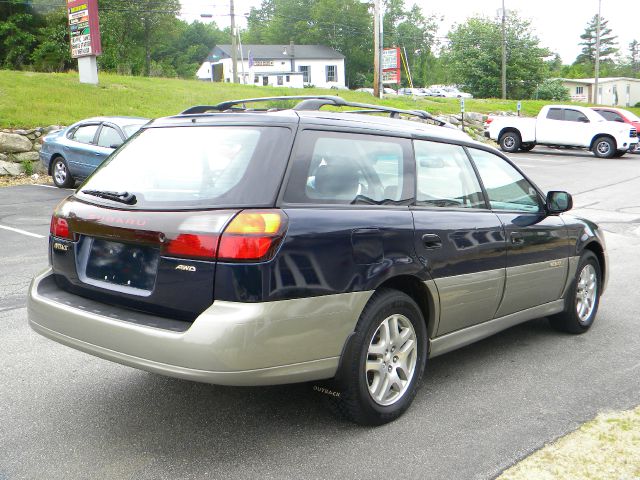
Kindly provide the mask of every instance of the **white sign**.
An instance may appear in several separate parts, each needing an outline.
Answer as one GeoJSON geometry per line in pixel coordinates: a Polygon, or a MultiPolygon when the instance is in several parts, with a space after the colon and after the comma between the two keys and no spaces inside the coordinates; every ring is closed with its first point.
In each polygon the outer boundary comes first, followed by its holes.
{"type": "Polygon", "coordinates": [[[465,111],[465,103],[464,98],[460,98],[460,110],[463,114],[465,111]]]}
{"type": "Polygon", "coordinates": [[[399,48],[388,48],[383,50],[382,57],[382,70],[389,69],[397,69],[399,64],[398,60],[398,56],[399,48]]]}

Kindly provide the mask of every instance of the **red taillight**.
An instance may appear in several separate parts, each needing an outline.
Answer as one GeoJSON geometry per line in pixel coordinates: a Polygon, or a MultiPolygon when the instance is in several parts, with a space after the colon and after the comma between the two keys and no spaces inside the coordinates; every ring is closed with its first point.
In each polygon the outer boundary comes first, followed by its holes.
{"type": "Polygon", "coordinates": [[[67,220],[63,218],[58,217],[54,214],[52,217],[50,225],[50,231],[51,235],[62,238],[73,239],[73,236],[69,228],[67,220]]]}
{"type": "Polygon", "coordinates": [[[488,124],[492,123],[493,119],[492,117],[488,117],[485,121],[485,125],[490,125],[488,124]]]}
{"type": "Polygon", "coordinates": [[[284,213],[278,210],[264,211],[245,211],[237,215],[229,224],[221,237],[217,255],[219,260],[226,261],[263,261],[272,258],[283,237],[287,222],[284,213]]]}
{"type": "Polygon", "coordinates": [[[218,235],[190,234],[180,234],[174,239],[169,241],[166,245],[164,251],[168,255],[182,257],[194,257],[208,259],[215,259],[218,240],[218,235]]]}

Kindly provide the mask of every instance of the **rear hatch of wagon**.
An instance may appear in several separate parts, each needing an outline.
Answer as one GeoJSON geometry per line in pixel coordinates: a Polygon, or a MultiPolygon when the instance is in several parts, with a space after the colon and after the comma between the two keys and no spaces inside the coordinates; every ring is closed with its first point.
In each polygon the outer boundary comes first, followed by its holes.
{"type": "Polygon", "coordinates": [[[291,129],[281,126],[219,125],[202,125],[146,128],[101,166],[75,194],[58,207],[52,219],[50,247],[53,271],[58,285],[67,291],[106,303],[173,318],[192,320],[214,301],[215,266],[217,261],[254,262],[267,258],[282,236],[286,223],[282,213],[272,209],[285,169],[293,135],[291,129]]]}

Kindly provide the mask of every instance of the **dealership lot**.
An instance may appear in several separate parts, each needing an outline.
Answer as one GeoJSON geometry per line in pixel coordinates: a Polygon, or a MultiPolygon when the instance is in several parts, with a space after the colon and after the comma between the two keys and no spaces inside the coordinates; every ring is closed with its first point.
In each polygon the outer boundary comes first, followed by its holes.
{"type": "Polygon", "coordinates": [[[640,244],[640,155],[628,155],[620,159],[600,160],[587,152],[536,148],[530,153],[513,155],[514,161],[544,189],[564,189],[574,194],[575,212],[598,221],[607,232],[612,277],[596,323],[587,335],[574,337],[553,332],[544,320],[530,322],[432,361],[412,408],[395,423],[375,429],[358,427],[336,419],[323,406],[324,399],[307,385],[260,388],[227,388],[170,379],[116,365],[58,345],[31,332],[26,323],[25,297],[29,279],[47,264],[46,247],[50,213],[59,200],[71,192],[40,186],[23,186],[0,189],[0,362],[0,450],[0,478],[78,478],[111,476],[121,478],[353,478],[401,474],[405,478],[491,478],[525,454],[572,429],[601,410],[634,406],[640,393],[640,333],[637,328],[638,248],[640,244]]]}

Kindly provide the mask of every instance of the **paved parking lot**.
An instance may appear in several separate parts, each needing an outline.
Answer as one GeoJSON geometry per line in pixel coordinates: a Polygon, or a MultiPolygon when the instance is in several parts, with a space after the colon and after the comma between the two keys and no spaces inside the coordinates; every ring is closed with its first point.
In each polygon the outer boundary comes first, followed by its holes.
{"type": "Polygon", "coordinates": [[[295,478],[373,478],[490,479],[523,456],[572,429],[602,410],[635,406],[640,399],[640,339],[637,286],[640,279],[640,154],[602,161],[587,153],[538,149],[512,157],[544,189],[566,189],[574,194],[575,212],[600,222],[607,231],[612,277],[595,326],[583,337],[554,333],[543,319],[517,326],[491,338],[431,361],[422,387],[410,411],[395,423],[377,428],[361,428],[335,418],[309,385],[256,388],[219,387],[166,378],[121,366],[66,348],[32,333],[26,324],[25,295],[30,277],[47,265],[46,246],[50,213],[59,200],[71,192],[39,186],[0,188],[0,453],[0,479],[37,478],[60,479],[91,478],[173,479],[178,478],[270,479],[295,478]]]}

